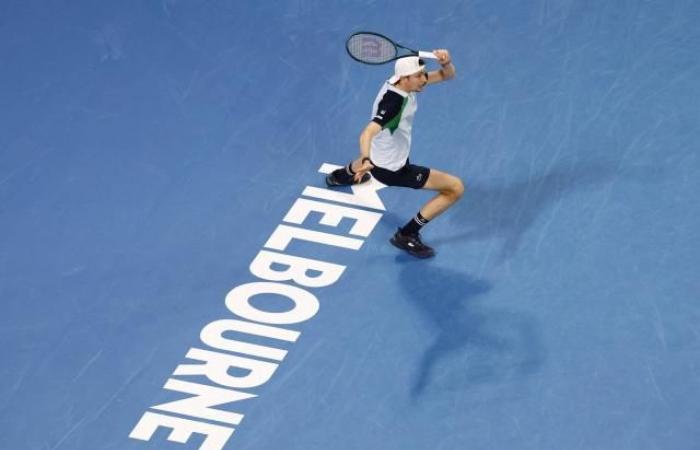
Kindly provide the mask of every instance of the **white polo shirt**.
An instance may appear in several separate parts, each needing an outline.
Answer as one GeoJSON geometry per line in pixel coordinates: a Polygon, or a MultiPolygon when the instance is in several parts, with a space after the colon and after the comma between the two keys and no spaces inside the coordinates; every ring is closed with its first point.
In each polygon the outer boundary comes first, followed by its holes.
{"type": "Polygon", "coordinates": [[[405,165],[410,152],[412,123],[417,107],[416,93],[408,93],[392,85],[387,80],[381,88],[374,101],[372,121],[382,126],[381,132],[374,137],[371,143],[370,157],[374,165],[390,170],[396,171],[405,165]]]}

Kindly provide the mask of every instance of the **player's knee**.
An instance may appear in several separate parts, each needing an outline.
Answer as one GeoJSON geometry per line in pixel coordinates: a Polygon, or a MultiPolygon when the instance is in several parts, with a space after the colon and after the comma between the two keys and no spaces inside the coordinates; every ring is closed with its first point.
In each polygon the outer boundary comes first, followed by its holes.
{"type": "Polygon", "coordinates": [[[465,187],[461,179],[454,177],[454,179],[452,183],[451,184],[451,195],[454,197],[455,201],[460,199],[463,195],[465,191],[465,187]]]}

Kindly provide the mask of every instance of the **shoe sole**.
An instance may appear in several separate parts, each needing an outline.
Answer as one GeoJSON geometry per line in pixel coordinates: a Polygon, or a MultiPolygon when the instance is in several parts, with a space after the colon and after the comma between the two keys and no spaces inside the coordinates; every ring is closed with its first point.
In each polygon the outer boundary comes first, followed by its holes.
{"type": "Polygon", "coordinates": [[[355,182],[348,184],[334,182],[328,181],[332,178],[330,174],[326,176],[325,180],[326,184],[329,187],[342,186],[350,186],[364,183],[370,180],[370,176],[369,174],[365,174],[360,182],[355,182]]]}

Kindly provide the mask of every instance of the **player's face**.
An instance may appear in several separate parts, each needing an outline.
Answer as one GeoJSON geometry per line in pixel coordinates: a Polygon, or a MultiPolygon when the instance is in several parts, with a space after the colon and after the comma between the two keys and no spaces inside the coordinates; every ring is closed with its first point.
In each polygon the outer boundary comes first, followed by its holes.
{"type": "Polygon", "coordinates": [[[428,74],[424,70],[419,72],[418,72],[407,77],[408,81],[408,87],[409,91],[420,92],[424,87],[427,83],[428,74]]]}

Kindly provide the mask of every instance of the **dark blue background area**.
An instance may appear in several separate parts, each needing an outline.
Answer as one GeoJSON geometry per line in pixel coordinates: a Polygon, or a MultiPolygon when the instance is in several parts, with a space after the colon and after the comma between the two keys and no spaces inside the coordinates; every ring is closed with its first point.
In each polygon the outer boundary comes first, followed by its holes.
{"type": "MultiPolygon", "coordinates": [[[[352,31],[377,30],[411,47],[449,49],[458,71],[456,79],[420,93],[410,160],[459,175],[468,187],[463,200],[424,229],[424,239],[438,250],[437,258],[421,262],[398,252],[387,240],[429,197],[429,193],[397,189],[379,190],[388,211],[358,251],[295,242],[292,252],[348,266],[338,283],[314,291],[321,309],[313,319],[293,327],[302,333],[297,343],[277,343],[290,352],[270,381],[232,409],[246,415],[226,449],[260,449],[695,449],[700,441],[700,202],[696,201],[700,185],[700,4],[692,1],[438,1],[268,2],[171,0],[114,2],[5,0],[0,5],[0,335],[2,350],[0,397],[0,447],[10,449],[196,449],[202,440],[175,445],[161,429],[150,443],[129,439],[129,434],[148,407],[180,397],[161,388],[191,347],[203,347],[198,335],[206,323],[231,317],[224,300],[231,288],[257,280],[247,268],[307,185],[323,187],[322,163],[343,164],[357,155],[358,135],[370,118],[372,100],[392,66],[362,66],[345,55],[344,40],[352,31]]],[[[334,231],[309,219],[306,228],[334,231]]]]}

